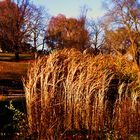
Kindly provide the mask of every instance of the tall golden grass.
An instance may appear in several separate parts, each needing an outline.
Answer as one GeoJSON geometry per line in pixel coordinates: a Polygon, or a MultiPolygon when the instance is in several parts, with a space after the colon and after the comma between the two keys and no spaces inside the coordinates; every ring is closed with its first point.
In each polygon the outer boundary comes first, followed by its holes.
{"type": "Polygon", "coordinates": [[[75,49],[66,49],[55,51],[48,56],[43,57],[35,61],[29,70],[27,77],[24,82],[27,106],[28,119],[30,130],[30,134],[37,134],[38,139],[63,139],[69,135],[68,132],[72,132],[73,137],[78,137],[78,135],[83,134],[86,138],[91,139],[105,138],[106,139],[116,139],[120,138],[125,139],[129,138],[133,136],[137,137],[140,132],[140,105],[139,101],[140,95],[139,70],[135,63],[129,61],[122,56],[99,55],[95,57],[93,57],[87,54],[83,54],[75,49]]]}

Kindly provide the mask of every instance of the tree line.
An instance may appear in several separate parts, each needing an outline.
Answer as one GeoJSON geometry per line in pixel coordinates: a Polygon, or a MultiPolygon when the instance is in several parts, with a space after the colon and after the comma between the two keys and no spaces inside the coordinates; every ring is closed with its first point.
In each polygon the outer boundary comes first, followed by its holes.
{"type": "Polygon", "coordinates": [[[54,16],[50,18],[48,14],[43,7],[37,6],[28,0],[6,0],[1,2],[0,3],[0,46],[3,51],[14,52],[17,60],[19,56],[19,52],[28,52],[32,50],[37,51],[38,46],[42,44],[44,50],[44,45],[45,43],[50,50],[58,49],[62,49],[67,47],[71,48],[73,47],[85,53],[89,53],[95,55],[102,53],[110,54],[114,55],[116,54],[125,55],[135,61],[139,66],[140,62],[140,48],[139,50],[140,42],[140,4],[139,0],[108,0],[103,3],[106,12],[104,16],[97,20],[98,19],[87,18],[88,7],[83,7],[80,14],[82,14],[77,18],[68,18],[64,15],[60,14],[58,16],[54,16]]]}
{"type": "Polygon", "coordinates": [[[42,7],[37,6],[32,3],[28,0],[5,0],[0,2],[0,46],[3,52],[4,51],[16,53],[15,54],[17,60],[19,57],[19,52],[26,52],[30,50],[31,48],[31,41],[33,43],[36,51],[40,36],[44,34],[45,25],[46,15],[45,9],[42,7]]]}

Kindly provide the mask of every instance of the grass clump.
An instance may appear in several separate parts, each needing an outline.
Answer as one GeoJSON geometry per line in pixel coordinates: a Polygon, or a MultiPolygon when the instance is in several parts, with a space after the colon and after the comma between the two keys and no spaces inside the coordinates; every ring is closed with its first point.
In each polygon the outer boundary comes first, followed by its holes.
{"type": "Polygon", "coordinates": [[[120,56],[100,55],[93,57],[87,54],[83,54],[75,49],[65,49],[63,50],[55,51],[47,57],[43,57],[35,61],[30,69],[29,69],[27,77],[24,83],[26,97],[28,118],[31,135],[36,133],[39,139],[64,139],[71,136],[79,139],[81,135],[86,139],[96,139],[101,138],[112,139],[112,138],[116,139],[120,138],[124,139],[129,138],[133,135],[138,135],[140,131],[139,128],[139,117],[140,113],[139,106],[140,87],[139,80],[139,70],[135,64],[136,63],[131,62],[120,56]]]}

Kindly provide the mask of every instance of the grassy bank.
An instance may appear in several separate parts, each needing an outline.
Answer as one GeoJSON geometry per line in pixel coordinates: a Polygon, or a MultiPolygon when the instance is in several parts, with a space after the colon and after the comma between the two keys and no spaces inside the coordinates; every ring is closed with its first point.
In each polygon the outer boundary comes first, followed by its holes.
{"type": "Polygon", "coordinates": [[[22,76],[25,76],[29,65],[29,62],[6,62],[0,61],[0,79],[21,79],[22,76]]]}
{"type": "Polygon", "coordinates": [[[15,55],[11,53],[0,53],[0,79],[21,79],[22,77],[26,75],[27,70],[30,63],[30,60],[34,58],[33,57],[31,54],[20,54],[20,58],[18,62],[15,62],[15,55]]]}
{"type": "Polygon", "coordinates": [[[19,128],[23,127],[24,129],[25,125],[20,125],[23,120],[22,116],[20,115],[26,113],[25,98],[23,89],[22,78],[26,76],[27,70],[30,65],[30,63],[32,56],[28,54],[20,54],[20,59],[17,63],[15,60],[15,58],[14,54],[0,53],[0,139],[16,139],[15,136],[16,133],[19,133],[19,128]],[[12,108],[7,108],[9,105],[12,100],[14,103],[15,110],[10,109],[12,108]],[[16,111],[19,109],[21,111],[16,111]],[[18,120],[14,120],[18,118],[18,120]]]}

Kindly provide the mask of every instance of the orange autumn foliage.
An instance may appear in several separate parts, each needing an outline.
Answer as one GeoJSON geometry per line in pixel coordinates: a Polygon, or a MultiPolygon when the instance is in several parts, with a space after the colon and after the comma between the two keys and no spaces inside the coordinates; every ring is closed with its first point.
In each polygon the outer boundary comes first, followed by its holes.
{"type": "Polygon", "coordinates": [[[48,28],[46,32],[46,35],[47,45],[53,49],[59,48],[72,47],[76,46],[75,47],[81,50],[85,50],[84,49],[88,43],[89,39],[88,31],[86,30],[85,25],[85,21],[84,23],[82,19],[71,18],[67,18],[63,15],[59,14],[58,16],[54,17],[52,17],[49,23],[48,28]]]}

